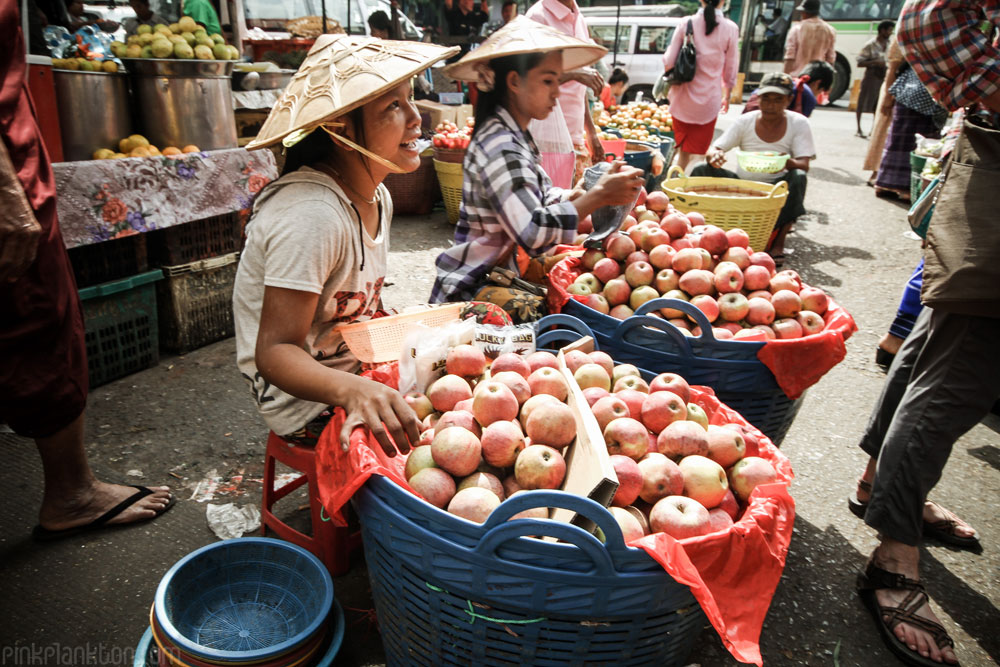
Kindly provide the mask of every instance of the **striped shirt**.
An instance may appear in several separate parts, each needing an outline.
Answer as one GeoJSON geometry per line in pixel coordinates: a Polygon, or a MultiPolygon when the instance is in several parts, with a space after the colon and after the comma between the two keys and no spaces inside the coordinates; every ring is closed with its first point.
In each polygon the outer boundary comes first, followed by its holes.
{"type": "Polygon", "coordinates": [[[488,118],[477,130],[468,147],[464,162],[463,201],[456,229],[454,246],[440,254],[436,261],[437,277],[430,298],[431,302],[471,300],[485,281],[487,274],[506,256],[503,266],[517,272],[516,247],[520,246],[531,255],[539,255],[561,243],[570,243],[575,238],[578,221],[577,211],[571,202],[563,201],[566,191],[553,185],[541,167],[541,156],[529,133],[520,129],[507,110],[500,107],[495,115],[488,118]]]}
{"type": "Polygon", "coordinates": [[[898,41],[911,65],[936,101],[952,110],[962,108],[994,93],[1000,83],[1000,49],[990,41],[990,35],[982,29],[982,23],[989,22],[990,31],[1000,27],[1000,0],[911,0],[905,7],[899,19],[898,41]]]}

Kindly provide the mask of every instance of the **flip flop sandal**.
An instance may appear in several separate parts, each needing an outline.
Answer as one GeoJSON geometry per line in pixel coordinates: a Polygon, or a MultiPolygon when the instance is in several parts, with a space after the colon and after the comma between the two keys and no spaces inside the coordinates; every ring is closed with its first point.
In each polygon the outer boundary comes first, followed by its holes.
{"type": "Polygon", "coordinates": [[[785,255],[782,253],[778,253],[771,256],[774,261],[776,269],[779,269],[783,267],[785,263],[785,255]]]}
{"type": "MultiPolygon", "coordinates": [[[[935,503],[934,504],[949,517],[936,522],[923,521],[923,536],[959,548],[975,552],[981,549],[981,545],[977,537],[964,537],[955,534],[954,530],[956,526],[961,525],[959,517],[949,510],[935,503]]],[[[855,491],[848,499],[848,506],[851,513],[863,520],[868,506],[868,502],[859,500],[855,491]]],[[[864,492],[870,496],[872,489],[871,485],[863,480],[858,480],[858,487],[864,492]]]]}
{"type": "Polygon", "coordinates": [[[923,630],[931,635],[938,648],[954,647],[954,642],[941,624],[915,614],[929,599],[922,584],[903,575],[887,571],[874,564],[874,553],[863,572],[858,575],[856,588],[859,596],[872,615],[883,641],[902,663],[911,667],[957,667],[960,663],[937,662],[912,650],[894,634],[894,630],[901,622],[923,630]],[[903,601],[896,606],[879,605],[875,591],[885,589],[910,591],[903,601]]]}
{"type": "MultiPolygon", "coordinates": [[[[148,487],[135,485],[127,485],[138,490],[134,493],[96,519],[89,523],[62,530],[50,530],[36,524],[32,532],[33,539],[43,542],[59,540],[107,527],[109,521],[143,498],[155,492],[148,487]]],[[[171,495],[166,505],[151,518],[124,524],[113,524],[122,527],[145,522],[156,518],[168,511],[176,502],[176,496],[171,495]]]]}

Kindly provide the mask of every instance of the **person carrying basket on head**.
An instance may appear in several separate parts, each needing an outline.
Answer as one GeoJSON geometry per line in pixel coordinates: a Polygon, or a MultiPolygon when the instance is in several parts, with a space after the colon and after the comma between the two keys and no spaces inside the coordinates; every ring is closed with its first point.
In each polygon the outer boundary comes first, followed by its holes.
{"type": "Polygon", "coordinates": [[[529,257],[540,257],[558,244],[573,242],[580,220],[602,206],[631,205],[644,181],[643,171],[617,163],[587,192],[554,187],[541,166],[541,157],[527,126],[532,119],[543,120],[557,107],[560,73],[596,62],[607,50],[576,39],[529,19],[518,17],[489,37],[480,47],[446,69],[445,74],[459,80],[475,81],[479,92],[475,113],[475,130],[464,161],[463,199],[453,245],[436,259],[437,275],[431,297],[432,302],[471,300],[491,302],[501,306],[517,320],[530,321],[544,314],[544,299],[528,291],[487,284],[487,277],[494,268],[503,268],[530,278],[532,271],[540,279],[543,272],[530,265],[529,257]]]}
{"type": "Polygon", "coordinates": [[[347,347],[338,328],[371,318],[380,307],[380,293],[387,270],[388,234],[394,206],[382,180],[390,173],[412,172],[421,165],[415,141],[421,136],[421,118],[411,101],[411,78],[459,50],[428,44],[342,35],[321,35],[248,149],[261,149],[280,142],[287,148],[282,176],[262,190],[255,201],[236,278],[233,297],[239,370],[250,384],[259,411],[272,431],[294,444],[314,446],[338,405],[348,414],[339,438],[346,444],[354,427],[367,426],[388,454],[407,451],[419,438],[417,417],[396,390],[357,375],[361,365],[347,347]]]}

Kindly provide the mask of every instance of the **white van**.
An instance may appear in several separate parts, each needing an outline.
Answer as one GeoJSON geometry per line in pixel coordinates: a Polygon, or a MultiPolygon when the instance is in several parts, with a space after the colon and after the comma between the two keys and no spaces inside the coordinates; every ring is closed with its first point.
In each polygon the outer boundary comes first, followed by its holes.
{"type": "Polygon", "coordinates": [[[592,39],[609,50],[603,61],[612,72],[615,68],[623,68],[629,76],[628,86],[623,96],[623,102],[632,101],[640,90],[645,98],[650,98],[655,83],[664,70],[663,55],[670,43],[674,30],[686,20],[686,11],[678,5],[641,5],[637,6],[622,6],[620,10],[620,21],[616,19],[617,7],[599,7],[581,8],[592,39]],[[618,29],[618,49],[615,48],[616,25],[618,29]]]}

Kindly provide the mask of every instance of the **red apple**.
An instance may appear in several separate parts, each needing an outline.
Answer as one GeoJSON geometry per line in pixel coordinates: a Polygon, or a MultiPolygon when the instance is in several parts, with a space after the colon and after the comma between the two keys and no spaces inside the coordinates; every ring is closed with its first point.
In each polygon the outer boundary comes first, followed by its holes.
{"type": "Polygon", "coordinates": [[[584,293],[586,294],[600,293],[603,288],[603,284],[592,273],[586,272],[579,275],[574,281],[571,286],[583,285],[588,291],[584,293]]]}
{"type": "Polygon", "coordinates": [[[502,372],[514,372],[526,379],[531,374],[531,369],[524,357],[515,353],[501,353],[491,364],[491,374],[494,376],[502,372]]]}
{"type": "Polygon", "coordinates": [[[710,522],[708,532],[711,533],[727,530],[734,525],[734,521],[725,509],[717,507],[709,510],[710,522]]]}
{"type": "Polygon", "coordinates": [[[445,375],[433,382],[427,391],[427,395],[435,410],[439,412],[445,412],[453,409],[456,403],[472,397],[472,390],[468,382],[459,375],[445,375]]]}
{"type": "Polygon", "coordinates": [[[499,468],[505,468],[514,465],[517,455],[525,446],[524,436],[518,423],[514,421],[498,421],[489,425],[483,430],[481,438],[481,446],[482,456],[486,463],[499,468]]]}
{"type": "Polygon", "coordinates": [[[482,351],[473,345],[461,344],[451,348],[448,352],[446,360],[446,373],[466,378],[472,378],[482,376],[486,366],[486,358],[482,351]]]}
{"type": "Polygon", "coordinates": [[[593,275],[599,280],[605,284],[614,279],[619,277],[621,273],[621,268],[619,263],[615,260],[608,257],[598,260],[592,270],[593,275]]]}
{"type": "Polygon", "coordinates": [[[649,210],[655,211],[661,214],[666,210],[669,203],[669,197],[662,191],[655,190],[648,193],[646,198],[645,205],[649,210]]]}
{"type": "Polygon", "coordinates": [[[802,304],[798,294],[790,290],[781,289],[773,293],[771,303],[775,311],[776,317],[781,318],[794,318],[802,309],[802,304]]]}
{"type": "Polygon", "coordinates": [[[619,364],[614,367],[612,378],[612,383],[615,384],[623,377],[628,376],[632,376],[641,377],[640,371],[633,364],[619,364]]]}
{"type": "Polygon", "coordinates": [[[657,441],[657,451],[671,459],[681,459],[686,456],[707,454],[709,450],[708,433],[699,423],[688,420],[680,420],[670,424],[660,432],[657,441]]]}
{"type": "Polygon", "coordinates": [[[823,318],[811,311],[807,310],[803,310],[796,316],[796,320],[802,328],[803,335],[810,335],[822,332],[825,326],[823,318]]]}
{"type": "Polygon", "coordinates": [[[562,403],[552,402],[541,404],[534,408],[525,423],[525,432],[534,445],[548,445],[554,448],[559,449],[571,443],[576,435],[576,423],[572,408],[562,403]]]}
{"type": "Polygon", "coordinates": [[[750,310],[749,302],[745,296],[739,292],[725,293],[718,300],[718,304],[720,315],[727,322],[734,323],[746,318],[750,310]]]}
{"type": "Polygon", "coordinates": [[[759,265],[752,265],[744,269],[744,288],[749,291],[766,290],[770,287],[771,274],[767,267],[759,265]]]}
{"type": "Polygon", "coordinates": [[[591,216],[588,215],[578,221],[577,229],[578,233],[584,235],[588,235],[593,232],[593,225],[592,221],[591,216]]]}
{"type": "Polygon", "coordinates": [[[670,234],[659,227],[653,227],[643,238],[641,242],[642,249],[648,253],[657,247],[669,244],[671,239],[670,234]]]}
{"type": "Polygon", "coordinates": [[[441,509],[446,508],[456,493],[456,484],[451,475],[442,469],[430,467],[420,470],[407,480],[410,486],[427,502],[441,509]]]}
{"type": "MultiPolygon", "coordinates": [[[[517,513],[512,516],[511,519],[520,519],[524,518],[533,519],[547,519],[549,516],[549,512],[548,508],[540,507],[534,507],[517,513]]],[[[517,490],[506,496],[508,500],[519,494],[527,493],[527,490],[517,490]]],[[[507,479],[513,479],[512,476],[507,479]]]]}
{"type": "Polygon", "coordinates": [[[776,472],[772,465],[765,459],[757,457],[746,457],[734,465],[729,471],[729,482],[737,498],[743,502],[747,502],[754,489],[759,485],[775,482],[777,478],[776,472]]]}
{"type": "Polygon", "coordinates": [[[750,256],[745,247],[731,247],[720,257],[720,263],[725,262],[730,262],[736,264],[741,271],[744,271],[751,266],[750,260],[750,256]]]}
{"type": "Polygon", "coordinates": [[[457,491],[469,488],[477,487],[486,489],[492,491],[502,502],[505,497],[501,480],[495,475],[491,473],[480,472],[476,472],[461,480],[457,486],[457,491]]]}
{"type": "Polygon", "coordinates": [[[694,248],[694,245],[690,239],[686,237],[674,239],[671,243],[675,250],[679,251],[683,249],[689,249],[694,248]]]}
{"type": "Polygon", "coordinates": [[[721,229],[712,225],[706,225],[702,231],[699,241],[699,247],[706,249],[712,255],[721,255],[729,248],[729,242],[725,232],[721,229]]]}
{"type": "Polygon", "coordinates": [[[747,322],[752,325],[769,325],[775,320],[775,310],[771,302],[765,299],[758,297],[754,297],[748,300],[748,309],[746,317],[747,322]]]}
{"type": "Polygon", "coordinates": [[[707,294],[700,294],[691,298],[690,303],[698,308],[705,316],[709,322],[714,322],[719,318],[720,310],[718,303],[713,297],[707,294]]]}
{"type": "Polygon", "coordinates": [[[473,473],[479,464],[481,455],[481,444],[475,434],[463,428],[453,426],[437,431],[431,445],[433,461],[441,468],[453,475],[463,477],[473,473]]]}
{"type": "Polygon", "coordinates": [[[649,387],[645,381],[641,378],[636,376],[627,376],[622,378],[616,383],[612,389],[613,393],[617,394],[625,390],[632,390],[644,394],[649,394],[649,387]]]}
{"type": "Polygon", "coordinates": [[[487,426],[497,421],[509,421],[518,417],[519,402],[516,396],[506,384],[496,381],[490,381],[481,384],[482,389],[478,386],[474,396],[473,413],[478,423],[482,426],[487,426]]]}
{"type": "Polygon", "coordinates": [[[747,293],[746,295],[748,299],[761,298],[765,300],[769,303],[771,302],[773,296],[770,291],[766,290],[755,290],[747,293]]]}
{"type": "Polygon", "coordinates": [[[593,271],[597,262],[607,257],[606,255],[602,250],[594,248],[589,248],[584,251],[584,253],[581,259],[581,266],[586,271],[593,271]]]}
{"type": "Polygon", "coordinates": [[[726,512],[734,522],[738,519],[740,510],[738,502],[730,487],[716,509],[720,509],[726,512]]]}
{"type": "Polygon", "coordinates": [[[527,356],[525,360],[529,367],[529,375],[543,367],[547,367],[559,370],[558,360],[555,355],[550,352],[542,351],[537,351],[527,356]]]}
{"type": "Polygon", "coordinates": [[[620,397],[614,395],[610,395],[597,401],[592,407],[592,411],[602,432],[610,422],[625,417],[630,417],[631,413],[629,407],[620,397]]]}
{"type": "Polygon", "coordinates": [[[610,310],[610,306],[606,298],[601,294],[591,294],[585,296],[583,304],[603,314],[608,314],[610,310]]]}
{"type": "Polygon", "coordinates": [[[492,491],[479,487],[470,487],[456,493],[447,506],[447,512],[476,523],[484,523],[491,512],[499,506],[501,501],[492,491]]]}
{"type": "Polygon", "coordinates": [[[548,367],[536,370],[529,376],[528,381],[533,396],[539,394],[549,394],[561,401],[565,401],[568,394],[568,385],[562,374],[557,370],[548,367]]]}
{"type": "MultiPolygon", "coordinates": [[[[644,392],[637,389],[622,389],[615,392],[614,396],[625,402],[629,412],[628,416],[641,417],[642,404],[648,392],[644,392]]],[[[622,378],[619,383],[625,382],[627,378],[622,378]]]]}
{"type": "Polygon", "coordinates": [[[434,468],[438,467],[433,460],[430,445],[421,445],[411,450],[406,460],[404,471],[404,476],[407,481],[419,471],[425,468],[434,468]]]}
{"type": "Polygon", "coordinates": [[[689,402],[687,405],[687,421],[693,421],[707,431],[709,423],[709,419],[707,414],[703,408],[698,404],[689,402]]]}
{"type": "Polygon", "coordinates": [[[650,528],[653,533],[663,532],[677,539],[682,539],[699,536],[705,534],[710,530],[711,518],[707,509],[695,500],[679,495],[672,495],[663,498],[656,502],[650,513],[650,528]]]}
{"type": "Polygon", "coordinates": [[[711,271],[703,269],[693,269],[682,274],[679,280],[679,288],[692,296],[701,295],[710,295],[715,294],[714,275],[711,271]]]}
{"type": "Polygon", "coordinates": [[[743,272],[738,265],[733,262],[727,261],[722,261],[714,268],[714,283],[715,287],[720,294],[725,293],[738,293],[743,288],[744,280],[743,272]]]}
{"type": "Polygon", "coordinates": [[[581,389],[593,387],[599,387],[607,390],[611,390],[611,383],[609,375],[602,365],[592,363],[586,363],[578,368],[574,374],[574,378],[581,389]]]}
{"type": "Polygon", "coordinates": [[[687,272],[704,268],[702,267],[703,261],[701,253],[696,248],[684,248],[678,250],[672,259],[671,268],[682,276],[687,272]]]}
{"type": "Polygon", "coordinates": [[[689,218],[681,213],[670,213],[661,219],[660,223],[660,227],[669,234],[672,239],[678,239],[684,237],[690,230],[690,225],[689,218]]]}
{"type": "MultiPolygon", "coordinates": [[[[512,473],[505,477],[502,481],[505,497],[509,499],[517,493],[523,490],[517,482],[515,475],[512,473]]],[[[546,516],[541,518],[547,518],[548,512],[545,512],[546,516]]]]}
{"type": "Polygon", "coordinates": [[[420,433],[420,437],[418,441],[417,446],[429,446],[433,440],[434,434],[434,428],[424,430],[420,433]]]}
{"type": "Polygon", "coordinates": [[[747,232],[742,229],[735,228],[733,229],[729,229],[725,232],[729,245],[730,249],[737,247],[744,249],[749,248],[749,236],[747,232]]]}
{"type": "Polygon", "coordinates": [[[416,415],[418,420],[423,420],[429,415],[434,412],[434,408],[430,400],[424,394],[417,392],[409,392],[404,395],[404,400],[413,410],[416,415]]]}
{"type": "Polygon", "coordinates": [[[619,526],[625,543],[627,544],[634,540],[643,537],[645,533],[642,525],[636,517],[626,509],[621,507],[610,507],[609,511],[615,519],[619,526]]]}
{"type": "Polygon", "coordinates": [[[687,213],[685,213],[692,227],[698,227],[706,225],[706,220],[704,216],[699,212],[692,211],[687,213]]]}
{"type": "Polygon", "coordinates": [[[775,321],[772,327],[777,339],[796,339],[802,337],[802,326],[793,318],[784,318],[775,321]]]}
{"type": "Polygon", "coordinates": [[[549,394],[537,394],[528,399],[521,408],[519,419],[522,428],[524,428],[528,419],[535,408],[544,403],[558,403],[559,399],[549,394]]]}
{"type": "Polygon", "coordinates": [[[634,315],[634,310],[626,304],[620,304],[609,310],[609,316],[620,320],[624,320],[634,315]]]}
{"type": "Polygon", "coordinates": [[[660,297],[660,294],[651,285],[641,285],[633,289],[629,299],[629,307],[634,311],[647,302],[660,297]]]}
{"type": "Polygon", "coordinates": [[[514,371],[503,371],[491,375],[491,381],[501,383],[507,386],[516,398],[518,405],[522,405],[531,395],[530,387],[527,382],[526,378],[514,371]]]}
{"type": "Polygon", "coordinates": [[[608,257],[616,260],[623,261],[630,254],[636,250],[636,245],[629,236],[619,235],[610,240],[605,251],[608,257]]]}
{"type": "Polygon", "coordinates": [[[797,295],[800,289],[799,283],[792,277],[782,272],[774,275],[769,282],[769,290],[773,294],[782,291],[791,291],[797,295]]]}
{"type": "Polygon", "coordinates": [[[678,465],[683,475],[684,483],[683,494],[697,501],[707,509],[711,509],[719,505],[729,486],[725,471],[719,464],[704,456],[693,455],[683,458],[678,465]]]}
{"type": "Polygon", "coordinates": [[[677,251],[669,244],[663,244],[655,247],[649,253],[649,263],[656,269],[661,271],[672,268],[673,258],[677,251]]]}
{"type": "Polygon", "coordinates": [[[593,407],[596,403],[596,402],[605,397],[610,396],[610,393],[602,388],[598,387],[590,387],[581,391],[587,401],[589,406],[593,407]]]}
{"type": "Polygon", "coordinates": [[[636,461],[627,456],[615,454],[610,456],[610,460],[618,478],[619,486],[612,500],[612,504],[621,507],[632,505],[638,497],[643,485],[642,472],[636,461]]]}
{"type": "Polygon", "coordinates": [[[612,307],[627,303],[631,294],[631,288],[625,279],[621,278],[616,278],[607,282],[602,293],[612,307]]]}
{"type": "Polygon", "coordinates": [[[734,430],[715,425],[709,425],[707,430],[708,442],[708,448],[707,457],[714,461],[724,468],[728,468],[745,456],[746,452],[746,446],[742,435],[734,430]]]}
{"type": "Polygon", "coordinates": [[[809,286],[803,286],[799,293],[804,310],[812,311],[821,316],[828,310],[829,304],[829,298],[823,290],[809,286]]]}
{"type": "Polygon", "coordinates": [[[751,264],[762,266],[768,269],[770,277],[774,275],[776,271],[776,266],[773,258],[767,252],[756,252],[751,254],[751,264]]]}
{"type": "Polygon", "coordinates": [[[570,373],[574,373],[583,365],[590,363],[590,359],[587,353],[577,350],[572,350],[565,353],[565,362],[567,367],[570,371],[570,373]]]}
{"type": "Polygon", "coordinates": [[[538,489],[556,489],[560,487],[565,476],[566,468],[565,461],[560,453],[554,448],[540,444],[532,444],[520,452],[515,463],[515,478],[520,487],[527,490],[538,489]]]}
{"type": "Polygon", "coordinates": [[[683,377],[675,373],[661,373],[654,378],[650,384],[650,392],[668,391],[674,394],[681,398],[686,404],[690,399],[690,385],[683,377]]]}
{"type": "Polygon", "coordinates": [[[609,454],[627,456],[637,461],[647,454],[649,446],[648,431],[642,423],[629,417],[622,417],[612,421],[602,430],[609,454]]]}
{"type": "Polygon", "coordinates": [[[679,285],[679,276],[676,271],[669,269],[663,269],[656,274],[653,283],[654,288],[661,294],[677,289],[679,285]]]}
{"type": "Polygon", "coordinates": [[[637,250],[629,255],[625,260],[626,267],[634,263],[639,262],[649,262],[649,255],[645,251],[641,250],[637,250]]]}
{"type": "Polygon", "coordinates": [[[436,433],[440,432],[450,427],[454,426],[462,428],[470,432],[479,437],[481,433],[481,428],[472,412],[460,409],[456,409],[442,414],[434,429],[436,433]]]}
{"type": "Polygon", "coordinates": [[[683,489],[683,476],[677,464],[661,454],[655,453],[650,453],[638,462],[643,481],[642,488],[639,495],[642,500],[650,504],[655,503],[661,498],[673,495],[679,495],[683,489]]]}
{"type": "Polygon", "coordinates": [[[613,377],[614,369],[614,361],[610,355],[605,352],[599,351],[595,351],[588,354],[590,361],[599,365],[607,372],[609,378],[613,377]]]}
{"type": "Polygon", "coordinates": [[[772,327],[768,325],[761,324],[759,325],[755,325],[751,328],[761,331],[765,335],[766,339],[771,340],[775,339],[777,337],[772,327]]]}
{"type": "Polygon", "coordinates": [[[631,287],[635,288],[641,286],[648,285],[652,283],[655,273],[652,265],[645,261],[638,261],[626,266],[625,273],[625,279],[631,287]]]}
{"type": "Polygon", "coordinates": [[[671,423],[686,418],[686,402],[680,397],[672,392],[666,391],[660,391],[649,394],[644,400],[641,413],[641,420],[652,432],[659,433],[671,423]]]}

